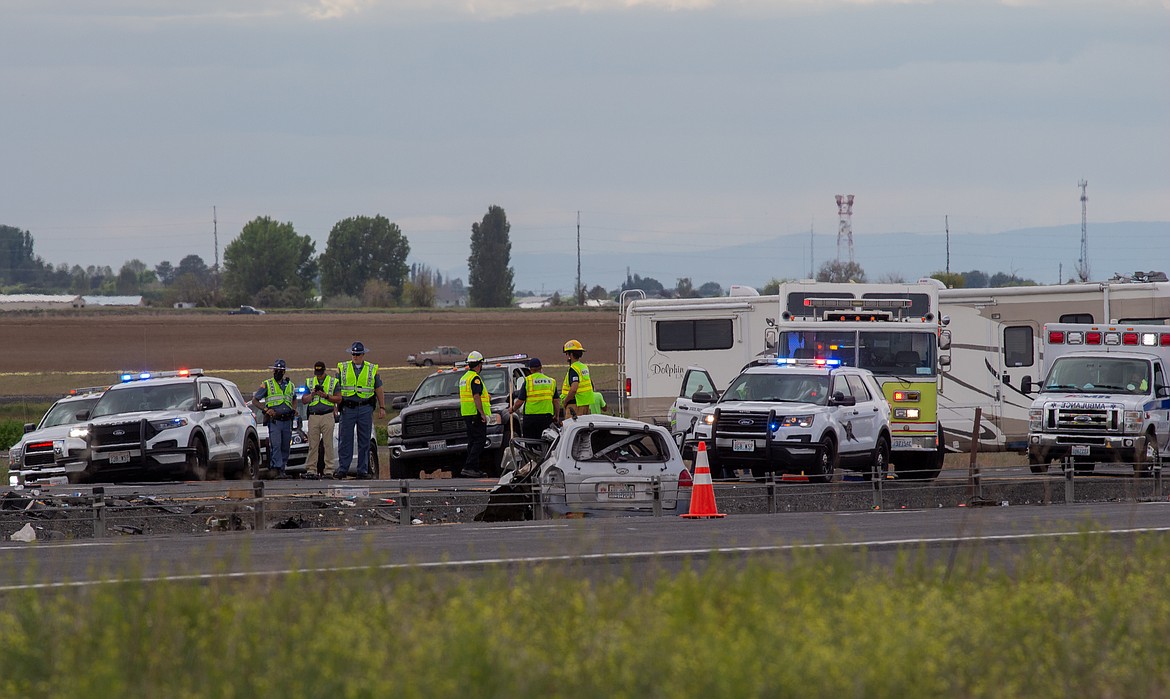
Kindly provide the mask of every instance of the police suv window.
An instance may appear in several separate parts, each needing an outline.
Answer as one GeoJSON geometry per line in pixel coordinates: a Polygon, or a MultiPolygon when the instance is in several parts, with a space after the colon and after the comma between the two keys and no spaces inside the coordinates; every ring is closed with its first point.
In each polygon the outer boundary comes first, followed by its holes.
{"type": "Polygon", "coordinates": [[[664,351],[682,351],[730,349],[734,343],[732,318],[723,319],[660,321],[655,324],[657,349],[664,351]]]}
{"type": "Polygon", "coordinates": [[[848,384],[845,376],[838,375],[833,378],[833,381],[831,395],[835,397],[838,392],[847,397],[852,395],[852,391],[848,384]]]}
{"type": "Polygon", "coordinates": [[[211,386],[214,397],[222,401],[224,407],[234,407],[236,403],[224,385],[212,381],[211,386]]]}
{"type": "Polygon", "coordinates": [[[205,398],[215,398],[210,385],[210,382],[200,381],[198,385],[199,398],[201,402],[205,398]]]}
{"type": "Polygon", "coordinates": [[[848,375],[846,378],[854,396],[856,396],[857,402],[867,402],[872,400],[870,393],[860,376],[852,375],[848,375]]]}
{"type": "Polygon", "coordinates": [[[1034,362],[1034,339],[1033,332],[1030,326],[1005,327],[1003,335],[1003,353],[1005,365],[1009,367],[1023,367],[1032,366],[1034,362]]]}

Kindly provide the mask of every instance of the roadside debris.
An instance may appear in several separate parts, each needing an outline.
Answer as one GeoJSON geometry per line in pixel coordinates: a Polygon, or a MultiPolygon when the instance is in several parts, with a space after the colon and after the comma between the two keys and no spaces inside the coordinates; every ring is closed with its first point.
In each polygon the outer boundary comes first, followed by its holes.
{"type": "Polygon", "coordinates": [[[17,542],[30,543],[37,539],[37,534],[31,523],[26,523],[21,529],[11,535],[10,539],[17,542]]]}

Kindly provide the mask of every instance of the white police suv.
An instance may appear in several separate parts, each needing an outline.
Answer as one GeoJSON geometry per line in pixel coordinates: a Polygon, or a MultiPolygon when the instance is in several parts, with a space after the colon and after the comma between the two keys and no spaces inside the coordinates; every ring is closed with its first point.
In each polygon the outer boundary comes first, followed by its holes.
{"type": "Polygon", "coordinates": [[[123,374],[121,383],[110,387],[93,407],[84,422],[71,427],[70,436],[85,441],[83,479],[113,481],[131,475],[137,477],[181,477],[203,481],[211,475],[244,478],[256,477],[260,464],[260,441],[253,413],[236,385],[228,380],[203,375],[200,368],[156,373],[123,374]]]}
{"type": "Polygon", "coordinates": [[[85,447],[84,440],[69,437],[70,428],[86,417],[108,386],[98,386],[73,389],[68,395],[56,401],[38,423],[25,423],[23,437],[9,450],[9,486],[18,486],[25,482],[59,484],[77,481],[86,464],[80,460],[85,447]]]}
{"type": "Polygon", "coordinates": [[[890,409],[877,382],[868,370],[842,366],[834,359],[794,359],[763,357],[748,365],[720,397],[702,410],[694,428],[695,438],[707,442],[713,475],[748,468],[757,479],[769,472],[806,475],[811,481],[831,482],[837,466],[860,471],[867,476],[886,473],[890,449],[890,409]]]}

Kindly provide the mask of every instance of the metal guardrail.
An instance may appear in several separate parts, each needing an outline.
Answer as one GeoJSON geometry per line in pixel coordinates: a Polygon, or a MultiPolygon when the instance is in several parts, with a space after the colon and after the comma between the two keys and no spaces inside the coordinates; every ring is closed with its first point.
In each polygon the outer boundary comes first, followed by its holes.
{"type": "MultiPolygon", "coordinates": [[[[406,481],[316,482],[308,488],[288,489],[284,482],[210,482],[152,486],[148,493],[131,486],[95,485],[83,492],[78,485],[0,491],[0,533],[5,539],[30,522],[47,538],[98,538],[121,535],[289,529],[358,529],[370,526],[468,522],[489,508],[490,492],[496,484],[406,481]]],[[[907,481],[880,474],[838,471],[832,483],[804,483],[770,473],[760,481],[749,476],[714,481],[718,510],[728,514],[907,509],[997,505],[1054,505],[1101,501],[1162,501],[1167,494],[1163,479],[1163,460],[1135,469],[1133,464],[1104,464],[1092,471],[1067,459],[1046,474],[1006,473],[1007,469],[980,469],[978,479],[953,468],[934,481],[907,481]]],[[[542,488],[533,488],[508,504],[524,508],[523,519],[542,519],[562,514],[542,488]]],[[[649,483],[650,499],[638,501],[643,515],[659,517],[678,514],[665,508],[665,489],[657,477],[649,483]]],[[[593,490],[565,495],[595,496],[593,490]]]]}

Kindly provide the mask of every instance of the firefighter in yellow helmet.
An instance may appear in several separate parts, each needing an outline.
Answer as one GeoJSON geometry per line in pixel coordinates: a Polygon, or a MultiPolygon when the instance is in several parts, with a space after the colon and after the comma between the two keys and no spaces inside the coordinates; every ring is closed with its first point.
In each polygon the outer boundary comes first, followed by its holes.
{"type": "Polygon", "coordinates": [[[589,415],[594,399],[594,390],[590,377],[589,368],[580,360],[585,350],[578,340],[570,340],[564,344],[563,350],[569,367],[562,386],[562,402],[568,416],[589,415]]]}

